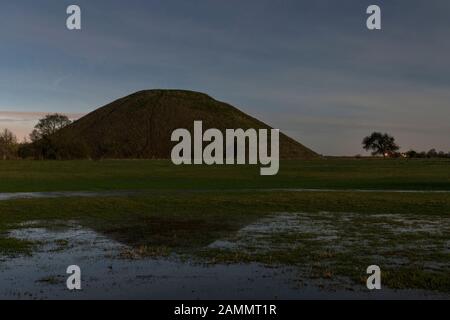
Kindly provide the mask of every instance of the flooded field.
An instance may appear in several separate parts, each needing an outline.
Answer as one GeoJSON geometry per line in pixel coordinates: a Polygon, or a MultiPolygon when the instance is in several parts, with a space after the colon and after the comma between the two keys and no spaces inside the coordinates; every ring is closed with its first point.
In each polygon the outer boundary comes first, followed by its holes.
{"type": "Polygon", "coordinates": [[[282,283],[287,280],[282,271],[266,269],[256,265],[238,266],[218,266],[208,267],[188,262],[183,262],[175,257],[159,259],[140,258],[131,254],[132,249],[73,223],[67,230],[51,230],[33,227],[31,223],[28,228],[13,231],[10,236],[22,239],[39,241],[39,247],[33,255],[9,259],[4,258],[0,265],[0,298],[15,299],[20,298],[31,299],[54,298],[118,298],[159,299],[178,298],[183,299],[217,297],[252,297],[256,291],[261,298],[289,297],[294,293],[287,284],[282,283]],[[69,292],[66,287],[66,267],[73,264],[79,265],[82,271],[82,290],[78,292],[69,292]],[[279,283],[262,281],[257,279],[274,279],[280,276],[279,283]]]}
{"type": "Polygon", "coordinates": [[[139,255],[139,250],[110,239],[73,221],[52,223],[50,227],[41,221],[21,223],[7,235],[12,238],[36,242],[33,254],[10,257],[0,257],[0,299],[43,299],[47,298],[68,299],[92,298],[103,299],[277,299],[386,298],[390,299],[405,298],[450,298],[450,293],[445,291],[445,287],[435,287],[441,290],[422,290],[414,287],[395,290],[395,276],[391,270],[408,273],[411,267],[420,264],[421,273],[413,276],[424,277],[425,281],[440,281],[450,272],[448,260],[450,252],[450,219],[440,218],[435,221],[426,217],[402,215],[364,215],[322,212],[318,214],[300,213],[282,213],[271,215],[247,226],[232,235],[215,241],[191,254],[147,257],[139,255]],[[386,285],[379,291],[368,291],[358,277],[364,276],[365,268],[373,263],[386,270],[386,285]],[[72,292],[66,289],[66,267],[74,264],[80,266],[82,273],[82,291],[72,292]]]}
{"type": "Polygon", "coordinates": [[[283,299],[309,297],[321,297],[325,294],[315,287],[298,290],[292,281],[293,271],[288,268],[273,269],[257,264],[211,265],[187,261],[174,257],[156,259],[150,258],[141,258],[132,254],[133,249],[106,238],[90,230],[84,229],[73,222],[69,229],[61,230],[51,230],[33,227],[32,223],[26,228],[13,231],[10,236],[22,239],[39,241],[39,247],[33,255],[13,258],[3,258],[0,264],[0,299],[22,299],[69,298],[76,299],[83,298],[172,299],[249,299],[253,298],[266,299],[283,299]],[[70,292],[66,287],[66,267],[73,264],[79,265],[82,270],[82,291],[70,292]]]}
{"type": "Polygon", "coordinates": [[[450,297],[450,218],[400,214],[366,214],[321,212],[312,214],[308,213],[283,213],[272,215],[246,227],[227,239],[218,240],[210,245],[208,255],[220,261],[256,261],[272,265],[287,265],[296,266],[303,278],[314,278],[329,279],[327,287],[363,288],[365,268],[371,265],[379,265],[383,271],[383,281],[389,288],[422,288],[426,286],[431,289],[441,291],[450,297]]]}

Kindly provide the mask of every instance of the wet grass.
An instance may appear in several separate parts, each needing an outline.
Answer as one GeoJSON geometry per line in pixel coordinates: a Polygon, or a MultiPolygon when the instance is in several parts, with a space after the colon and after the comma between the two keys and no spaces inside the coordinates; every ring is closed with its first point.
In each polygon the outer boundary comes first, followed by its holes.
{"type": "Polygon", "coordinates": [[[235,263],[258,262],[270,265],[291,265],[299,267],[299,274],[314,278],[336,279],[343,276],[360,285],[365,281],[365,268],[371,264],[382,264],[383,282],[389,288],[415,288],[450,292],[448,277],[450,261],[448,249],[450,194],[380,194],[284,192],[280,193],[221,193],[199,193],[153,194],[128,197],[102,198],[77,198],[18,200],[0,202],[0,253],[5,254],[21,254],[31,251],[33,243],[11,239],[5,236],[7,230],[26,227],[23,222],[36,221],[33,225],[56,227],[63,221],[76,221],[105,235],[135,248],[131,254],[136,258],[146,256],[166,256],[173,253],[198,257],[212,263],[235,263]],[[216,240],[235,240],[241,229],[270,217],[275,212],[307,212],[310,226],[304,218],[299,220],[299,225],[307,229],[295,232],[275,229],[268,233],[249,232],[244,246],[234,250],[207,247],[216,240]],[[435,229],[419,229],[425,222],[435,229]],[[354,213],[345,219],[348,212],[354,213]]]}
{"type": "Polygon", "coordinates": [[[279,213],[263,219],[214,245],[204,249],[200,254],[214,263],[258,262],[267,265],[289,265],[297,267],[301,272],[299,278],[317,278],[336,279],[340,277],[347,277],[364,289],[366,280],[365,268],[374,263],[382,268],[383,280],[384,285],[390,288],[401,289],[410,288],[450,292],[450,249],[449,245],[450,223],[450,216],[426,216],[419,214],[395,214],[383,215],[373,214],[320,212],[318,213],[279,213]]]}
{"type": "Polygon", "coordinates": [[[0,237],[0,255],[8,257],[16,256],[18,254],[27,255],[31,255],[32,249],[35,244],[35,242],[22,240],[11,238],[5,234],[0,237]]]}
{"type": "Polygon", "coordinates": [[[169,247],[163,246],[142,245],[137,247],[134,247],[130,249],[123,250],[120,254],[120,258],[131,260],[135,259],[148,258],[165,258],[169,257],[172,253],[172,251],[169,247]]]}
{"type": "MultiPolygon", "coordinates": [[[[90,227],[131,245],[143,245],[152,244],[173,247],[192,247],[204,245],[222,236],[227,235],[268,214],[275,212],[354,212],[362,214],[360,224],[365,222],[365,214],[392,213],[417,214],[436,217],[447,216],[450,212],[450,194],[390,194],[372,193],[368,194],[346,193],[310,193],[306,192],[260,193],[232,193],[220,192],[222,193],[205,193],[153,194],[130,197],[37,199],[0,201],[0,231],[4,240],[5,231],[28,221],[43,221],[47,226],[51,220],[58,226],[58,221],[77,220],[90,227]]],[[[359,232],[359,228],[355,226],[352,232],[359,232]]],[[[323,219],[319,214],[314,219],[323,219]]],[[[0,248],[7,247],[2,245],[0,239],[0,248]]],[[[378,218],[381,223],[384,218],[378,218]]]]}
{"type": "MultiPolygon", "coordinates": [[[[9,238],[8,231],[18,228],[36,227],[59,228],[69,221],[74,221],[130,246],[133,250],[123,255],[129,258],[167,256],[173,253],[195,257],[213,263],[235,263],[258,262],[269,265],[292,265],[299,269],[299,279],[303,276],[331,279],[347,277],[354,283],[362,285],[366,278],[365,269],[369,264],[382,264],[384,286],[395,288],[415,288],[450,292],[449,277],[449,231],[445,224],[450,216],[450,194],[405,193],[295,192],[236,192],[236,188],[256,188],[395,189],[450,190],[450,161],[441,160],[355,160],[330,159],[315,161],[287,161],[282,163],[280,174],[275,177],[260,177],[258,167],[175,167],[165,161],[140,161],[0,162],[0,192],[84,190],[155,190],[132,196],[83,198],[28,199],[0,201],[0,256],[30,254],[37,243],[9,238]],[[273,230],[268,234],[251,231],[236,250],[207,247],[216,240],[237,241],[242,229],[270,217],[275,213],[307,213],[312,224],[320,227],[291,232],[273,230]],[[434,232],[419,227],[433,222],[438,223],[434,232]],[[183,192],[175,191],[183,188],[193,190],[209,190],[209,192],[183,192]],[[353,213],[346,221],[344,213],[353,213]],[[35,223],[31,226],[25,224],[31,221],[35,223]]],[[[58,247],[63,251],[66,244],[61,242],[58,247]]]]}

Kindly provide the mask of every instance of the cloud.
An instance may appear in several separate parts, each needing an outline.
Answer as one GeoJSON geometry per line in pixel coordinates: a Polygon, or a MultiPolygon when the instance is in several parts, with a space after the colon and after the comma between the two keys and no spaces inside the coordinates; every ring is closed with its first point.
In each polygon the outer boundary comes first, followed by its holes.
{"type": "MultiPolygon", "coordinates": [[[[235,105],[281,129],[292,133],[293,137],[324,153],[360,152],[360,136],[373,127],[391,131],[400,137],[406,145],[416,145],[421,148],[444,146],[449,143],[450,130],[446,123],[450,116],[450,77],[450,37],[449,2],[437,0],[421,1],[378,1],[383,11],[383,31],[369,33],[365,27],[365,10],[372,1],[364,0],[271,1],[267,0],[230,1],[155,1],[131,0],[126,3],[118,0],[78,1],[83,11],[83,31],[67,32],[64,23],[66,1],[24,1],[3,3],[0,15],[0,36],[3,40],[0,58],[4,62],[0,76],[0,106],[21,106],[6,109],[20,111],[43,110],[78,113],[91,111],[101,105],[141,89],[162,88],[177,88],[198,90],[235,105]]],[[[0,126],[11,125],[28,132],[37,118],[16,115],[0,120],[0,126]]]]}

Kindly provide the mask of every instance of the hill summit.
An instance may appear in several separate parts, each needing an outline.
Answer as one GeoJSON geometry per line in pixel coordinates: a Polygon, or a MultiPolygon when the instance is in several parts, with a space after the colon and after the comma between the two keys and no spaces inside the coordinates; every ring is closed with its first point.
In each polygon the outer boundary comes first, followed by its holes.
{"type": "MultiPolygon", "coordinates": [[[[204,129],[217,128],[223,132],[227,129],[272,129],[268,125],[242,112],[233,106],[216,100],[205,94],[196,92],[179,90],[148,90],[138,92],[117,100],[92,112],[59,131],[54,139],[61,158],[82,158],[86,157],[100,159],[104,158],[123,159],[129,158],[142,159],[170,159],[171,151],[175,143],[171,141],[171,134],[175,129],[184,128],[193,133],[194,120],[202,120],[204,129]]],[[[316,158],[317,154],[294,140],[280,133],[280,159],[303,159],[316,158]]]]}

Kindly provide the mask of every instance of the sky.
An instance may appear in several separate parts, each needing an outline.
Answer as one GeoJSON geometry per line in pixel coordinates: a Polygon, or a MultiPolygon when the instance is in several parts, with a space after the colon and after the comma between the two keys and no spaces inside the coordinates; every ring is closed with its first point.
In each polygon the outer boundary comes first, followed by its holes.
{"type": "Polygon", "coordinates": [[[1,0],[0,7],[0,129],[9,128],[21,138],[27,135],[39,117],[46,113],[57,112],[69,114],[73,120],[114,100],[143,89],[171,88],[201,91],[219,100],[229,103],[279,129],[317,152],[327,155],[345,155],[366,154],[361,147],[362,138],[375,130],[393,134],[404,151],[409,149],[450,151],[450,0],[391,0],[387,1],[343,0],[317,0],[313,1],[289,0],[191,0],[70,0],[1,0]],[[82,12],[82,31],[69,31],[66,27],[66,8],[72,4],[80,5],[82,12]],[[372,4],[380,5],[382,12],[382,30],[372,32],[366,28],[366,8],[372,4]]]}

